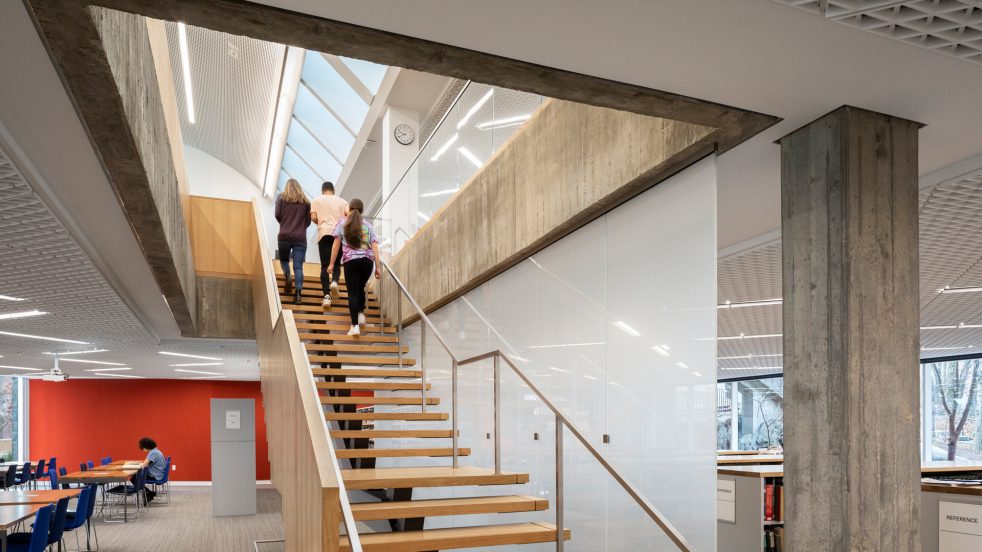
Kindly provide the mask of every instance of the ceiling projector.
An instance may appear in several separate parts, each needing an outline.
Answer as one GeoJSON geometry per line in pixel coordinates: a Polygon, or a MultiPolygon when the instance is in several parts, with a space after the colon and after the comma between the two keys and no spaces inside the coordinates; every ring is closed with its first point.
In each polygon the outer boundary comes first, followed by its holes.
{"type": "Polygon", "coordinates": [[[68,380],[68,375],[63,372],[60,368],[55,367],[49,372],[45,373],[40,376],[43,381],[59,382],[63,382],[68,380]]]}

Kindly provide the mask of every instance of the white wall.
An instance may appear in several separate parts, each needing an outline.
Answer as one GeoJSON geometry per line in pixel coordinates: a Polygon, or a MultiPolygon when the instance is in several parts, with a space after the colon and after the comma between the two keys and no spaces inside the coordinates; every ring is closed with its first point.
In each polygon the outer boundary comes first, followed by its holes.
{"type": "MultiPolygon", "coordinates": [[[[715,489],[716,159],[708,158],[559,241],[436,312],[431,317],[459,360],[499,348],[513,357],[530,378],[616,467],[650,499],[700,552],[716,551],[715,489]],[[627,334],[617,323],[625,324],[638,335],[627,334]],[[611,436],[610,444],[601,443],[605,433],[611,436]],[[666,355],[651,349],[661,345],[666,355]]],[[[565,472],[566,520],[574,536],[566,549],[574,552],[676,550],[626,494],[567,432],[565,472]]],[[[427,519],[427,526],[555,519],[554,419],[550,411],[502,364],[502,456],[505,469],[530,473],[531,483],[510,488],[416,489],[413,498],[464,496],[507,493],[534,494],[550,498],[550,511],[531,514],[427,519]]],[[[460,446],[473,448],[473,456],[460,458],[462,465],[493,466],[493,444],[484,435],[493,429],[490,361],[462,368],[459,382],[460,446]]],[[[422,359],[418,323],[407,332],[413,356],[425,366],[434,392],[443,402],[433,410],[450,412],[450,361],[430,331],[422,359]]],[[[449,464],[449,459],[382,459],[378,466],[449,464]]],[[[378,428],[432,428],[435,424],[377,423],[378,428]]],[[[425,440],[429,446],[449,446],[449,440],[425,440]]],[[[520,550],[552,550],[555,545],[538,545],[520,550]]],[[[395,446],[379,439],[378,447],[395,446]]]]}

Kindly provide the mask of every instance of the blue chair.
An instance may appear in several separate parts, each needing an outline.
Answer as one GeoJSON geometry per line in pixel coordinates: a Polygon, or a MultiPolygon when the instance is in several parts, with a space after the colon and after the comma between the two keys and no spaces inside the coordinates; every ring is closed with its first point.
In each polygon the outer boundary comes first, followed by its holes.
{"type": "MultiPolygon", "coordinates": [[[[81,550],[78,532],[74,531],[87,524],[90,516],[89,509],[94,507],[94,498],[96,490],[95,485],[89,485],[84,487],[78,500],[75,511],[67,513],[64,530],[73,532],[76,536],[77,546],[76,550],[81,550]]],[[[88,542],[88,525],[86,528],[88,542]]]]}
{"type": "Polygon", "coordinates": [[[31,480],[35,488],[37,488],[39,482],[43,480],[47,473],[45,469],[46,461],[45,459],[41,459],[38,463],[36,470],[31,476],[31,480]]]}
{"type": "Polygon", "coordinates": [[[17,485],[17,465],[12,465],[8,467],[8,468],[3,481],[3,488],[6,490],[10,490],[17,485]]]}
{"type": "Polygon", "coordinates": [[[80,462],[80,470],[84,472],[88,470],[88,467],[86,463],[82,462],[81,464],[80,462]]]}
{"type": "Polygon", "coordinates": [[[108,457],[103,457],[100,461],[103,466],[107,465],[111,463],[108,459],[108,457]]]}
{"type": "MultiPolygon", "coordinates": [[[[58,468],[59,477],[63,477],[67,476],[67,469],[63,467],[59,467],[61,468],[58,468]]],[[[61,484],[61,489],[69,489],[73,487],[69,484],[64,484],[65,483],[61,484]]]]}
{"type": "Polygon", "coordinates": [[[112,458],[109,456],[106,457],[107,461],[107,465],[108,464],[112,463],[112,458]]]}
{"type": "Polygon", "coordinates": [[[142,468],[135,473],[133,485],[128,483],[111,488],[106,491],[109,495],[117,495],[121,497],[121,501],[128,500],[128,497],[133,496],[136,504],[136,512],[139,516],[142,506],[146,504],[146,500],[144,491],[147,477],[147,468],[142,468]]]}
{"type": "Polygon", "coordinates": [[[167,499],[165,503],[169,505],[169,474],[171,470],[171,463],[172,457],[168,456],[166,460],[165,468],[163,477],[159,480],[155,479],[148,474],[146,484],[154,486],[153,490],[163,497],[167,499]]]}
{"type": "MultiPolygon", "coordinates": [[[[43,527],[48,527],[47,537],[45,546],[57,544],[59,552],[63,550],[62,541],[66,520],[68,507],[70,500],[69,498],[62,498],[56,504],[50,524],[40,526],[43,527]]],[[[38,521],[36,521],[32,533],[15,533],[8,536],[8,552],[10,549],[10,544],[34,546],[34,537],[37,533],[39,528],[38,521]]]]}
{"type": "Polygon", "coordinates": [[[100,486],[93,484],[85,486],[90,490],[84,517],[78,514],[81,508],[81,497],[78,505],[75,511],[68,511],[66,518],[66,528],[73,522],[78,523],[75,518],[82,518],[86,529],[86,538],[87,546],[86,550],[92,550],[91,543],[91,536],[95,536],[96,545],[95,550],[99,549],[98,537],[95,525],[91,521],[96,509],[97,492],[100,486]]]}
{"type": "Polygon", "coordinates": [[[30,484],[32,480],[32,476],[31,465],[29,461],[23,464],[21,471],[15,483],[18,485],[30,484]]]}
{"type": "Polygon", "coordinates": [[[37,510],[32,533],[22,533],[28,536],[26,541],[15,542],[11,540],[14,536],[21,533],[15,533],[9,536],[7,547],[8,552],[43,552],[49,543],[49,536],[53,507],[49,505],[37,510]]]}
{"type": "Polygon", "coordinates": [[[93,461],[89,460],[88,462],[87,460],[87,465],[88,469],[94,469],[95,467],[95,465],[93,461]]]}

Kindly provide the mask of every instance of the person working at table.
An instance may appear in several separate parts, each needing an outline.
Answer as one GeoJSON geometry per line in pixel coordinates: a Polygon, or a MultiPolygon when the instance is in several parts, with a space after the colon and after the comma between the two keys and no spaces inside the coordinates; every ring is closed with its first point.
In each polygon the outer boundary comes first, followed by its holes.
{"type": "MultiPolygon", "coordinates": [[[[148,468],[148,473],[151,478],[158,481],[164,478],[166,467],[166,462],[163,453],[158,449],[155,441],[148,437],[140,438],[139,445],[140,449],[147,452],[147,456],[141,467],[148,468]]],[[[146,488],[146,496],[148,501],[152,501],[155,497],[157,493],[146,488]]]]}

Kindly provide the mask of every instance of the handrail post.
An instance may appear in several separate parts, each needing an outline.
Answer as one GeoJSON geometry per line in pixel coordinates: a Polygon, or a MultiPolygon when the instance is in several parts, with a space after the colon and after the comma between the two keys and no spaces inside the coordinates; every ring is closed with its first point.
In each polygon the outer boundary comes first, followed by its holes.
{"type": "Polygon", "coordinates": [[[451,407],[452,425],[453,468],[459,467],[458,460],[458,362],[456,358],[452,358],[452,403],[451,407]]]}
{"type": "Polygon", "coordinates": [[[493,357],[493,407],[494,411],[493,416],[495,474],[500,476],[501,472],[501,446],[500,423],[500,352],[493,357]]]}
{"type": "Polygon", "coordinates": [[[557,552],[563,552],[564,548],[564,503],[563,480],[564,455],[563,448],[563,423],[557,412],[555,418],[556,433],[555,437],[556,471],[556,548],[557,552]]]}
{"type": "Polygon", "coordinates": [[[421,324],[421,334],[420,357],[421,370],[423,371],[422,384],[422,399],[421,412],[425,414],[427,411],[427,394],[425,382],[426,380],[425,376],[426,358],[426,324],[421,324]]]}
{"type": "MultiPolygon", "coordinates": [[[[403,368],[402,336],[402,310],[401,306],[402,302],[402,298],[400,294],[397,294],[397,343],[398,355],[399,369],[403,368]]],[[[425,371],[424,373],[424,397],[425,395],[425,371]]]]}

